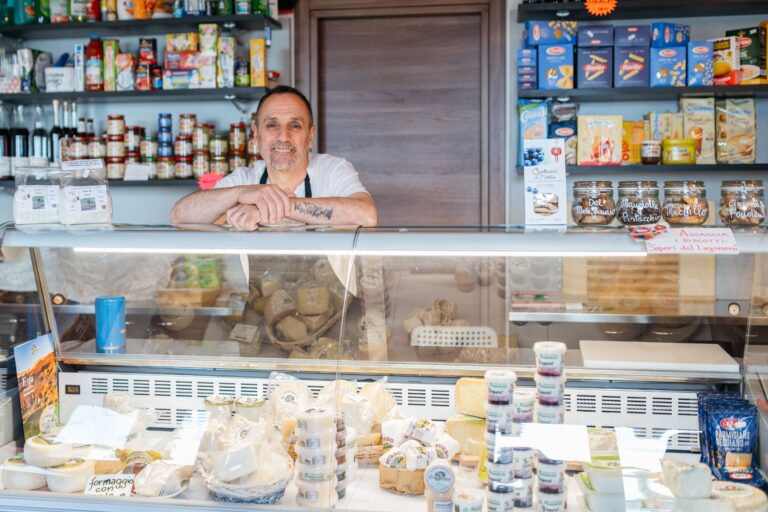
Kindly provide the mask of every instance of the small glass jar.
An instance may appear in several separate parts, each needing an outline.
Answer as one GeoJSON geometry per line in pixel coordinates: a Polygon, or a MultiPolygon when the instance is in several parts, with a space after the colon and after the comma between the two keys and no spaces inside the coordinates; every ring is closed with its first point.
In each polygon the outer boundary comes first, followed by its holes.
{"type": "Polygon", "coordinates": [[[210,164],[209,157],[207,151],[203,151],[194,153],[193,162],[193,172],[194,176],[198,178],[205,174],[209,172],[210,164]]]}
{"type": "Polygon", "coordinates": [[[193,177],[193,166],[192,157],[177,157],[175,163],[175,177],[179,179],[185,179],[193,177]]]}
{"type": "Polygon", "coordinates": [[[140,150],[140,146],[141,140],[144,136],[144,128],[140,126],[128,126],[126,129],[125,141],[126,151],[131,152],[137,152],[140,150]]]}
{"type": "Polygon", "coordinates": [[[158,143],[156,138],[145,134],[140,143],[140,155],[143,159],[147,158],[151,158],[156,159],[158,156],[158,143]]]}
{"type": "Polygon", "coordinates": [[[138,152],[126,152],[126,154],[124,160],[126,165],[131,164],[140,163],[141,160],[138,152]]]}
{"type": "Polygon", "coordinates": [[[230,125],[229,138],[229,148],[232,153],[245,153],[247,149],[247,131],[245,123],[233,123],[230,125]]]}
{"type": "Polygon", "coordinates": [[[175,163],[173,157],[159,157],[157,164],[157,179],[163,180],[175,178],[175,163]]]}
{"type": "Polygon", "coordinates": [[[142,165],[148,166],[149,172],[149,179],[157,179],[158,160],[154,159],[142,159],[142,165]]]}
{"type": "Polygon", "coordinates": [[[222,175],[225,175],[229,173],[229,161],[225,158],[215,158],[210,160],[210,172],[215,173],[222,175]]]}
{"type": "Polygon", "coordinates": [[[252,130],[248,140],[248,154],[256,156],[259,152],[258,140],[254,131],[252,130]]]}
{"type": "Polygon", "coordinates": [[[219,134],[211,136],[209,147],[210,154],[211,158],[226,158],[228,153],[228,143],[227,136],[219,134]]]}
{"type": "Polygon", "coordinates": [[[69,150],[68,155],[70,160],[84,159],[88,158],[88,143],[87,138],[83,137],[74,137],[69,146],[69,150]]]}
{"type": "Polygon", "coordinates": [[[665,183],[665,196],[662,211],[664,219],[671,225],[700,225],[705,223],[708,217],[708,205],[706,197],[706,189],[702,181],[669,181],[665,183]]]}
{"type": "Polygon", "coordinates": [[[159,113],[158,116],[158,127],[161,131],[166,128],[169,132],[172,128],[172,115],[169,113],[159,113]]]}
{"type": "Polygon", "coordinates": [[[661,220],[661,203],[659,197],[659,189],[657,181],[620,181],[618,191],[619,197],[617,207],[617,220],[624,225],[634,225],[655,224],[661,220]]]}
{"type": "Polygon", "coordinates": [[[758,226],[765,220],[766,210],[763,181],[759,180],[743,181],[736,181],[722,181],[721,186],[721,198],[719,206],[719,217],[723,224],[737,226],[758,226]]]}
{"type": "Polygon", "coordinates": [[[158,144],[158,157],[162,158],[163,157],[172,157],[173,155],[173,145],[169,144],[158,144]]]}
{"type": "Polygon", "coordinates": [[[158,132],[158,141],[159,145],[169,145],[173,144],[173,140],[172,131],[169,129],[161,128],[158,132]]]}
{"type": "Polygon", "coordinates": [[[91,138],[89,142],[88,149],[89,158],[106,158],[106,138],[102,136],[103,137],[95,137],[91,138]]]}
{"type": "Polygon", "coordinates": [[[123,115],[108,115],[107,126],[107,135],[110,136],[124,135],[125,131],[125,121],[123,115]]]}
{"type": "Polygon", "coordinates": [[[124,178],[125,170],[125,161],[121,158],[107,158],[106,163],[107,179],[117,179],[119,180],[124,178]]]}
{"type": "Polygon", "coordinates": [[[124,136],[109,136],[106,143],[106,154],[107,158],[124,158],[126,150],[124,136]]]}
{"type": "Polygon", "coordinates": [[[233,171],[239,168],[247,166],[247,160],[245,154],[232,153],[234,154],[230,154],[229,161],[229,168],[233,171]]]}
{"type": "Polygon", "coordinates": [[[209,146],[210,138],[208,130],[205,124],[199,123],[195,125],[192,136],[193,150],[196,151],[209,151],[209,146]]]}
{"type": "Polygon", "coordinates": [[[579,181],[574,183],[573,193],[572,214],[575,223],[582,225],[606,225],[611,223],[615,217],[616,209],[615,203],[613,197],[613,191],[612,182],[608,181],[579,181]]]}
{"type": "Polygon", "coordinates": [[[192,136],[197,122],[196,114],[181,114],[179,122],[179,135],[192,136]]]}
{"type": "Polygon", "coordinates": [[[193,155],[192,142],[192,137],[189,135],[178,135],[175,140],[174,148],[175,156],[185,158],[191,157],[193,155]]]}

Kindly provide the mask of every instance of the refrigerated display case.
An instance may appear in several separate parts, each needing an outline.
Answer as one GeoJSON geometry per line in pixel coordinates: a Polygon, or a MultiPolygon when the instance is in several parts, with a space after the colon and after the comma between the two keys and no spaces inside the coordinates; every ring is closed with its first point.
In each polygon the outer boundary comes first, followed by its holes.
{"type": "MultiPolygon", "coordinates": [[[[78,475],[141,473],[134,454],[175,463],[173,477],[173,498],[146,498],[137,494],[167,493],[160,488],[135,489],[129,497],[89,496],[80,490],[69,494],[4,489],[0,495],[0,510],[78,510],[193,507],[205,510],[303,507],[308,501],[297,502],[297,483],[292,458],[297,452],[291,417],[312,404],[346,414],[347,430],[358,434],[345,440],[345,496],[312,503],[350,510],[420,509],[427,506],[425,498],[386,491],[378,460],[382,422],[397,416],[445,422],[458,443],[457,481],[465,488],[482,487],[470,458],[486,422],[458,414],[482,408],[483,399],[469,390],[457,397],[457,379],[482,378],[487,369],[502,368],[516,372],[518,388],[533,389],[536,365],[533,343],[546,340],[566,343],[565,425],[528,425],[525,431],[537,450],[551,451],[574,470],[590,460],[590,429],[616,432],[623,464],[659,471],[659,460],[667,451],[687,460],[699,458],[697,392],[741,390],[743,367],[759,377],[758,353],[768,339],[768,232],[763,228],[734,230],[739,255],[654,255],[620,228],[526,229],[514,226],[368,229],[313,227],[243,233],[216,226],[115,226],[107,229],[5,228],[1,272],[30,297],[28,305],[2,305],[8,315],[36,314],[41,327],[16,337],[14,345],[45,332],[52,333],[58,374],[60,426],[43,435],[43,442],[71,445],[70,457],[87,461],[78,475]],[[291,460],[277,475],[258,475],[258,463],[242,474],[218,474],[235,432],[261,432],[255,454],[287,453],[291,460]],[[95,297],[125,297],[125,346],[97,344],[95,297]],[[245,397],[238,415],[221,420],[221,397],[245,397]],[[274,428],[267,432],[233,423],[246,417],[274,428]],[[263,414],[248,408],[271,396],[263,414]],[[264,482],[281,481],[283,485],[262,490],[264,482]],[[277,504],[242,503],[274,500],[277,504]]],[[[21,451],[25,443],[19,427],[2,449],[3,460],[21,451]]],[[[575,478],[568,481],[569,510],[586,507],[575,478]]],[[[318,494],[335,493],[333,485],[317,484],[318,494]]],[[[755,394],[762,381],[757,377],[746,389],[755,394]]],[[[40,469],[46,479],[56,470],[40,469]]]]}

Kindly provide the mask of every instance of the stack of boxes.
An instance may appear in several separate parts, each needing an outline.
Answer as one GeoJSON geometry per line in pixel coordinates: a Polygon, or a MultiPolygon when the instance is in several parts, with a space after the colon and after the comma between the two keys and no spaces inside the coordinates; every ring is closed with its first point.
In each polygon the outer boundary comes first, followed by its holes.
{"type": "Polygon", "coordinates": [[[618,88],[635,87],[649,87],[650,27],[646,25],[640,26],[626,26],[616,27],[614,31],[614,87],[618,88]]]}
{"type": "Polygon", "coordinates": [[[532,48],[523,48],[518,50],[518,60],[517,64],[518,68],[518,90],[536,89],[538,77],[537,74],[537,50],[532,48]]]}
{"type": "Polygon", "coordinates": [[[687,85],[686,73],[687,69],[686,62],[690,33],[690,26],[683,24],[664,23],[660,22],[651,24],[650,75],[650,87],[683,87],[687,85]]]}
{"type": "Polygon", "coordinates": [[[577,37],[577,22],[569,21],[527,21],[525,28],[524,42],[527,48],[535,48],[537,52],[537,73],[539,89],[572,89],[574,85],[574,47],[577,37]]]}
{"type": "Polygon", "coordinates": [[[588,26],[580,26],[578,31],[577,72],[576,87],[581,88],[612,88],[613,52],[613,27],[609,25],[590,25],[588,26]]]}

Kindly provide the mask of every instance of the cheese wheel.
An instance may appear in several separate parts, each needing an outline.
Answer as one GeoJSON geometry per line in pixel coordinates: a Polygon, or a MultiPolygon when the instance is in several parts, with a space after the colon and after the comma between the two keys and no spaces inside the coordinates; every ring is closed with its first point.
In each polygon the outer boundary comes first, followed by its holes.
{"type": "Polygon", "coordinates": [[[269,297],[273,293],[278,290],[282,287],[282,279],[278,276],[266,273],[260,279],[259,287],[262,297],[269,297]]]}
{"type": "Polygon", "coordinates": [[[284,419],[286,416],[295,417],[297,412],[304,409],[309,402],[310,398],[310,391],[306,384],[298,380],[291,380],[281,383],[273,392],[271,398],[275,415],[278,420],[284,419]]]}
{"type": "Polygon", "coordinates": [[[44,470],[28,465],[23,458],[19,456],[8,459],[0,468],[0,472],[2,475],[2,488],[8,490],[14,490],[25,491],[37,489],[46,486],[46,478],[44,470]]]}
{"type": "Polygon", "coordinates": [[[283,289],[279,289],[272,293],[269,297],[265,306],[264,315],[268,325],[273,325],[286,317],[295,313],[296,311],[296,306],[292,297],[283,289]]]}
{"type": "Polygon", "coordinates": [[[317,315],[301,315],[297,318],[304,323],[305,323],[310,332],[314,332],[324,325],[330,318],[330,315],[327,311],[326,313],[317,315]]]}
{"type": "Polygon", "coordinates": [[[306,287],[297,289],[297,300],[299,313],[303,315],[318,315],[324,313],[329,309],[330,295],[328,288],[324,287],[306,287]]]}
{"type": "Polygon", "coordinates": [[[281,335],[281,338],[286,341],[299,342],[307,340],[308,332],[307,325],[293,316],[287,316],[279,321],[276,326],[281,335]]]}
{"type": "Polygon", "coordinates": [[[49,467],[62,465],[69,461],[72,455],[73,446],[69,443],[62,443],[50,442],[41,436],[35,436],[26,441],[24,449],[24,459],[29,465],[41,467],[49,467]]]}
{"type": "Polygon", "coordinates": [[[74,493],[83,491],[89,478],[95,474],[94,462],[92,460],[74,459],[64,464],[49,468],[46,479],[49,490],[53,492],[70,493],[74,493]]]}
{"type": "Polygon", "coordinates": [[[768,508],[768,499],[763,491],[749,485],[735,482],[720,481],[712,482],[712,496],[718,499],[732,504],[737,512],[765,512],[768,508]]]}
{"type": "Polygon", "coordinates": [[[229,482],[246,476],[257,470],[258,465],[258,460],[255,448],[252,443],[247,443],[241,445],[235,446],[221,452],[217,459],[213,475],[218,481],[229,482]]]}

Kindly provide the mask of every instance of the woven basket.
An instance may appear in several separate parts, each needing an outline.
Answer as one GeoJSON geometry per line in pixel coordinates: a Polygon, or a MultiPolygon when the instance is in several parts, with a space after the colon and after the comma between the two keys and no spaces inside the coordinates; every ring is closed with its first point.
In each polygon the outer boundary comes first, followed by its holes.
{"type": "Polygon", "coordinates": [[[379,486],[384,489],[400,494],[411,495],[421,495],[425,493],[424,474],[425,470],[420,470],[412,471],[404,469],[397,469],[379,465],[379,486]]]}
{"type": "Polygon", "coordinates": [[[316,330],[308,335],[307,339],[298,341],[287,341],[279,339],[272,325],[266,325],[266,331],[270,342],[289,353],[297,349],[302,349],[314,343],[317,338],[321,336],[337,323],[342,317],[352,300],[343,301],[334,294],[331,294],[331,298],[334,308],[334,314],[322,325],[316,330]]]}
{"type": "Polygon", "coordinates": [[[384,452],[383,445],[358,445],[356,449],[356,458],[359,465],[378,465],[380,459],[384,452]]]}
{"type": "Polygon", "coordinates": [[[274,504],[278,502],[283,496],[287,487],[294,477],[294,470],[293,459],[290,460],[290,470],[282,477],[277,480],[265,485],[257,486],[251,486],[236,484],[232,484],[218,481],[201,466],[200,473],[204,483],[215,500],[224,502],[235,503],[274,504]]]}

